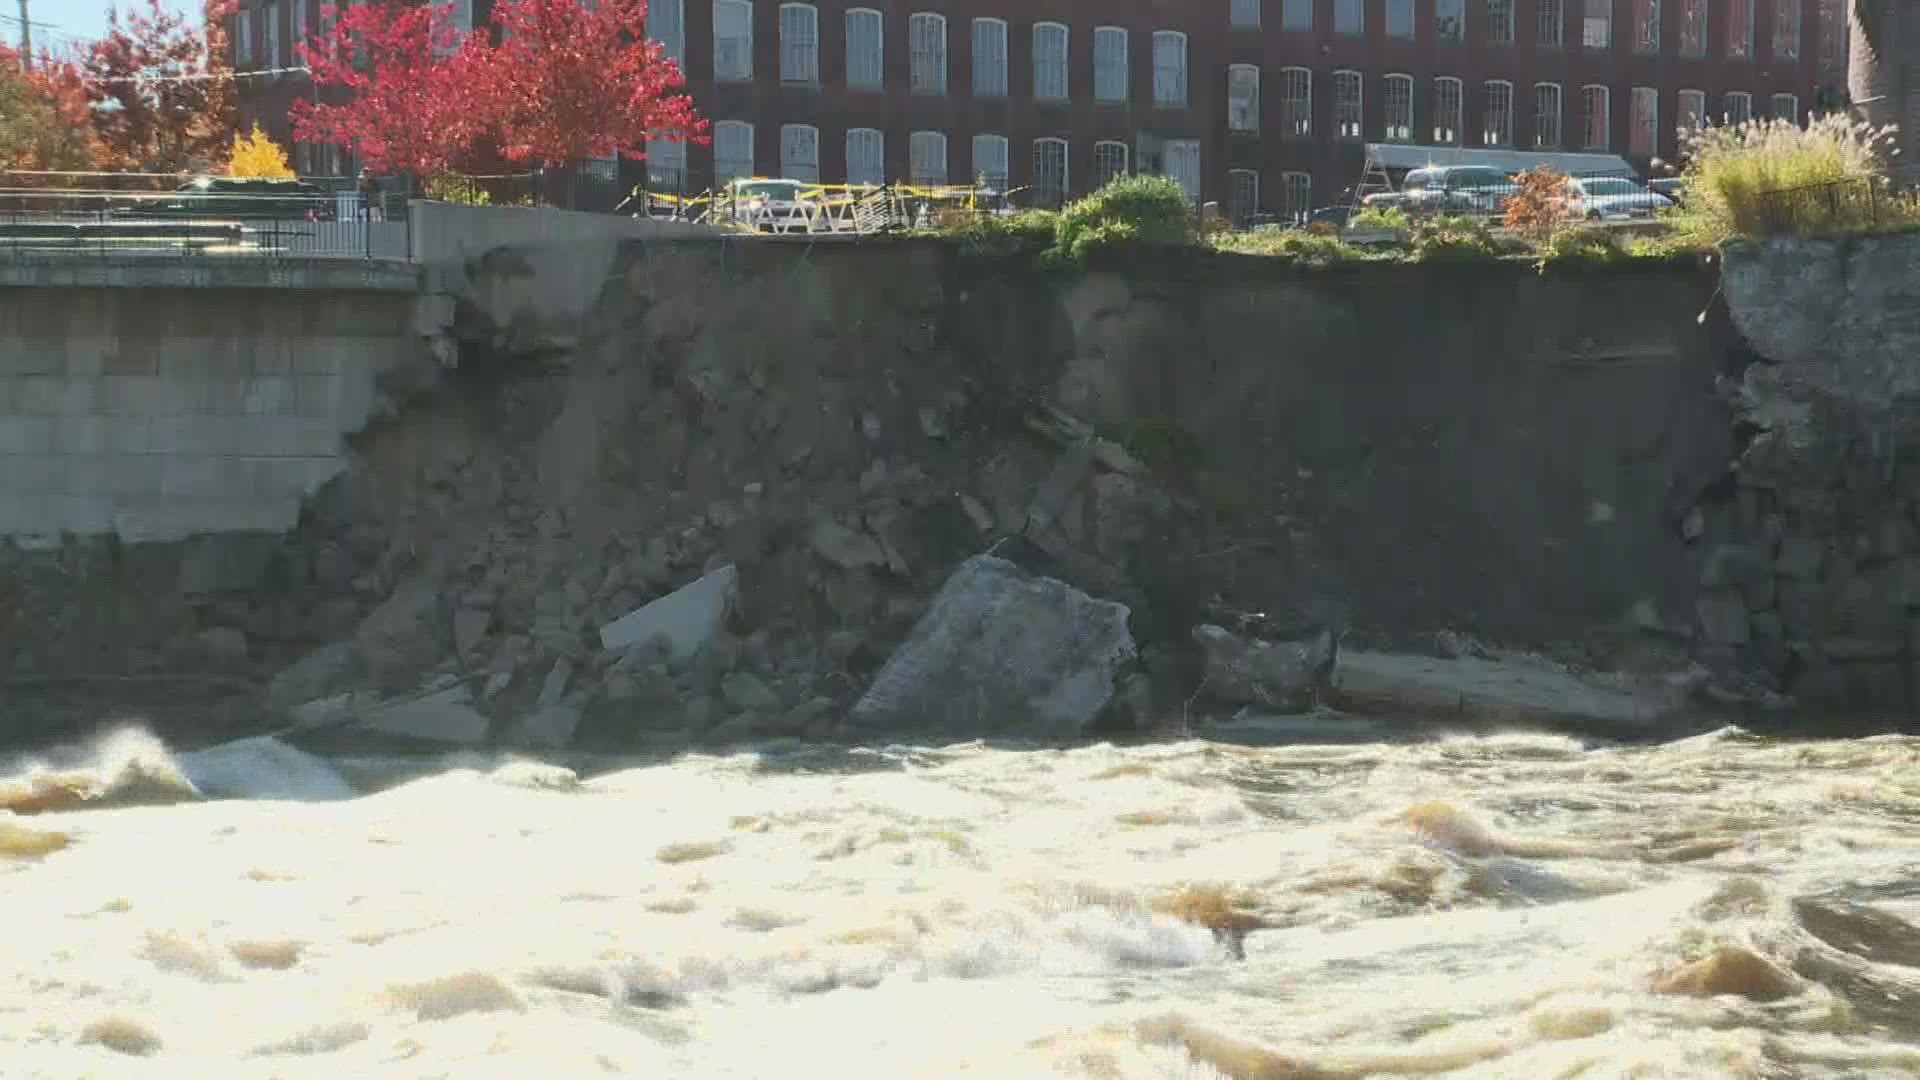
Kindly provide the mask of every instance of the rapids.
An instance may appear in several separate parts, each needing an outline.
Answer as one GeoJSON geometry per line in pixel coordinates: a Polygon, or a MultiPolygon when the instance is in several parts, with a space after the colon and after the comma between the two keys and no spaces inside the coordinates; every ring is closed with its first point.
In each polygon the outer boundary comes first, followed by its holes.
{"type": "Polygon", "coordinates": [[[1909,1077],[1920,1065],[1920,738],[1782,742],[1731,729],[1659,747],[1607,746],[1533,734],[1396,741],[1328,719],[1342,741],[1312,741],[1311,725],[1292,724],[1282,745],[1190,741],[1126,747],[798,747],[664,761],[316,760],[285,749],[207,761],[126,732],[63,761],[0,765],[0,940],[0,1073],[8,1077],[220,1076],[1065,1077],[1909,1077]]]}

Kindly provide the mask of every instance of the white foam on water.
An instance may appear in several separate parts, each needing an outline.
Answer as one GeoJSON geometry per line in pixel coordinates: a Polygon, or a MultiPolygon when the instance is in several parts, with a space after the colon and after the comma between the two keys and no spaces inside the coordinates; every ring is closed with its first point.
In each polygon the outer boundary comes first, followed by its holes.
{"type": "Polygon", "coordinates": [[[1743,997],[1755,975],[1701,964],[1746,955],[1788,971],[1808,940],[1792,921],[1793,896],[1896,886],[1920,869],[1920,845],[1903,824],[1920,811],[1920,741],[1781,745],[1736,734],[1664,748],[1599,748],[1517,734],[1422,743],[1244,748],[1202,742],[1017,751],[962,746],[806,757],[697,756],[592,778],[532,759],[446,758],[418,779],[354,798],[328,763],[262,740],[178,757],[131,734],[0,773],[0,791],[72,794],[35,807],[17,853],[0,846],[0,892],[12,962],[0,971],[0,1074],[27,1076],[527,1075],[1244,1078],[1272,1075],[1625,1076],[1854,1076],[1916,1067],[1904,1036],[1848,1026],[1842,991],[1791,975],[1779,1000],[1743,997]]]}

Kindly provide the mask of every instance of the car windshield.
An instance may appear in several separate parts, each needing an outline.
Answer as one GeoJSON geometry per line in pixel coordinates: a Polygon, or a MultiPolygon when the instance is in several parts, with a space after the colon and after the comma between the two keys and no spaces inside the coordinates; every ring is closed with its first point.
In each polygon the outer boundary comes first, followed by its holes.
{"type": "Polygon", "coordinates": [[[1408,191],[1422,190],[1428,187],[1432,179],[1432,174],[1421,172],[1412,172],[1407,175],[1404,184],[1404,189],[1408,191]]]}
{"type": "Polygon", "coordinates": [[[1582,181],[1582,186],[1588,194],[1603,196],[1640,194],[1640,189],[1631,182],[1623,179],[1598,179],[1582,181]]]}

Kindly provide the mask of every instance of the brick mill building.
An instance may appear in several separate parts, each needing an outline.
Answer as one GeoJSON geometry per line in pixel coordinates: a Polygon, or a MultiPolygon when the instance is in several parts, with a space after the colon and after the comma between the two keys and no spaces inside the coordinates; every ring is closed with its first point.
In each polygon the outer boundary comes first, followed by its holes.
{"type": "MultiPolygon", "coordinates": [[[[1362,175],[1366,143],[1611,152],[1646,172],[1652,160],[1678,156],[1678,129],[1701,118],[1796,117],[1832,103],[1846,82],[1844,0],[748,0],[651,0],[649,30],[680,61],[700,110],[713,124],[711,146],[659,145],[630,170],[661,188],[697,191],[736,175],[779,175],[825,181],[988,182],[1032,189],[1033,201],[1046,203],[1087,192],[1118,172],[1149,171],[1175,176],[1196,198],[1217,201],[1232,214],[1295,213],[1330,202],[1362,175]]],[[[317,25],[321,0],[244,0],[232,26],[236,65],[243,70],[292,66],[291,30],[317,25]]],[[[298,73],[246,81],[246,111],[285,140],[287,103],[313,90],[298,73]]],[[[296,163],[313,172],[351,168],[320,147],[296,147],[296,163]]],[[[492,0],[456,0],[457,21],[484,26],[492,0]]]]}

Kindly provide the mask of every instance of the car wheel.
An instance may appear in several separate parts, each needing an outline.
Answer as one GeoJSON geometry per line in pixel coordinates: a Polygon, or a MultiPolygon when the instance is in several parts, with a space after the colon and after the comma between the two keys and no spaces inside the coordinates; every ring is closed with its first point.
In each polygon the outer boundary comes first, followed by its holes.
{"type": "Polygon", "coordinates": [[[1597,211],[1589,211],[1586,216],[1586,220],[1589,222],[1598,222],[1602,219],[1602,215],[1597,211]]]}

